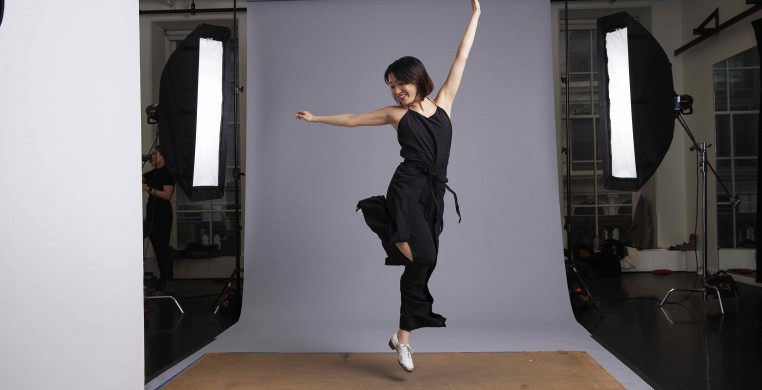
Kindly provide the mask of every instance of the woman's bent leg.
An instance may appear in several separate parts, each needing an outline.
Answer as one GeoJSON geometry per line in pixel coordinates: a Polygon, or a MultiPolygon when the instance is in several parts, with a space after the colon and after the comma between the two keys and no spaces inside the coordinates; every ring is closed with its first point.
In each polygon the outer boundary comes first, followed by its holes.
{"type": "Polygon", "coordinates": [[[396,246],[400,251],[408,260],[412,262],[413,260],[413,256],[412,251],[408,242],[406,241],[402,241],[404,242],[399,242],[395,243],[396,246]]]}

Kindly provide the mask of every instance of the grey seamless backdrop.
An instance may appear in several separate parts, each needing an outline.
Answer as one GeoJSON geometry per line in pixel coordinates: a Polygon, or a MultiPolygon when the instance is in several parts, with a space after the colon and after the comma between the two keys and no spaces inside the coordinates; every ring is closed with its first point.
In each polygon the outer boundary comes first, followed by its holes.
{"type": "MultiPolygon", "coordinates": [[[[145,388],[155,389],[204,354],[214,352],[388,352],[387,341],[398,325],[400,268],[383,265],[384,253],[378,240],[354,210],[357,200],[384,192],[400,158],[395,133],[391,127],[339,128],[297,121],[293,116],[299,108],[322,114],[369,111],[394,103],[382,77],[387,65],[403,55],[415,55],[425,63],[437,86],[446,76],[470,14],[469,0],[311,0],[307,1],[250,1],[247,5],[247,133],[244,301],[240,320],[212,343],[151,381],[145,388]]],[[[448,328],[415,330],[411,343],[417,352],[585,350],[628,389],[648,389],[648,385],[596,342],[574,319],[568,299],[564,271],[557,177],[549,2],[533,0],[481,0],[484,11],[466,72],[453,111],[454,136],[448,177],[459,196],[464,221],[458,225],[451,196],[446,196],[445,224],[438,267],[430,282],[436,311],[448,317],[448,328]]]]}
{"type": "MultiPolygon", "coordinates": [[[[388,64],[405,54],[420,57],[438,87],[446,77],[472,10],[468,0],[320,0],[306,1],[252,2],[248,3],[249,33],[245,242],[246,276],[242,323],[269,334],[263,341],[270,349],[361,350],[380,345],[397,327],[399,308],[398,279],[403,269],[383,266],[384,253],[377,238],[354,211],[357,200],[384,193],[395,168],[401,160],[394,130],[390,126],[345,128],[296,121],[293,114],[300,108],[319,114],[371,111],[394,103],[382,75],[388,64]],[[334,340],[331,334],[358,335],[353,339],[334,340]]],[[[449,318],[447,331],[423,330],[414,334],[414,346],[421,337],[468,329],[475,334],[494,329],[576,326],[569,307],[564,272],[558,197],[549,2],[486,0],[476,39],[452,115],[454,133],[449,172],[450,185],[459,195],[464,222],[458,225],[451,196],[446,196],[445,227],[441,239],[439,265],[430,282],[436,311],[449,318]]],[[[481,343],[466,339],[455,342],[463,349],[484,349],[481,343]]],[[[426,348],[437,348],[434,338],[426,348]]]]}

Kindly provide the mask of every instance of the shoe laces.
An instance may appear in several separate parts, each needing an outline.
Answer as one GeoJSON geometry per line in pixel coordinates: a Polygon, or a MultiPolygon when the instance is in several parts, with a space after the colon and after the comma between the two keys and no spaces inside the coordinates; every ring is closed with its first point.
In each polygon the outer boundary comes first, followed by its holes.
{"type": "Polygon", "coordinates": [[[400,355],[404,358],[411,358],[413,351],[413,349],[408,345],[410,344],[399,344],[399,348],[398,350],[400,355]]]}

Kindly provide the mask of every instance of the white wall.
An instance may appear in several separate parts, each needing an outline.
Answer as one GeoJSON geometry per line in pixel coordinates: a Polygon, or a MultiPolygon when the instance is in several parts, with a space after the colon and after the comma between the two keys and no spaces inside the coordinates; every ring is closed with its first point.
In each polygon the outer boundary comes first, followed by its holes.
{"type": "MultiPolygon", "coordinates": [[[[684,156],[688,149],[684,147],[686,135],[681,126],[675,121],[672,144],[655,175],[655,198],[653,206],[656,214],[657,221],[657,248],[665,248],[688,241],[690,235],[693,231],[694,220],[692,210],[687,205],[686,199],[692,197],[692,187],[687,186],[683,180],[684,170],[684,156]]],[[[674,56],[674,50],[683,44],[678,33],[682,22],[679,17],[681,1],[674,0],[660,1],[652,1],[651,7],[652,13],[652,24],[651,33],[661,45],[672,64],[673,82],[675,90],[679,93],[683,90],[682,75],[683,58],[674,56]]]]}
{"type": "Polygon", "coordinates": [[[64,3],[52,0],[6,2],[0,33],[0,176],[5,185],[0,195],[0,243],[4,268],[0,276],[0,305],[3,309],[3,320],[0,326],[0,355],[3,362],[0,389],[135,389],[143,386],[144,359],[143,350],[140,171],[139,167],[140,131],[138,12],[137,2],[85,0],[64,3]]]}
{"type": "MultiPolygon", "coordinates": [[[[712,66],[716,63],[755,46],[756,42],[751,22],[762,17],[762,12],[757,12],[731,27],[678,55],[683,61],[683,77],[684,93],[694,96],[694,115],[684,117],[698,142],[715,143],[713,84],[712,66]]],[[[682,44],[686,44],[696,38],[693,34],[693,29],[698,27],[715,9],[719,8],[720,24],[751,7],[742,0],[692,0],[683,4],[681,17],[683,21],[682,36],[682,44]]],[[[727,267],[718,261],[716,214],[716,196],[717,186],[715,178],[710,173],[708,177],[708,263],[708,270],[727,267]]],[[[690,188],[689,195],[693,195],[693,190],[696,186],[695,154],[687,151],[684,159],[686,188],[690,188]]],[[[691,216],[696,205],[695,196],[689,196],[685,201],[691,216]]],[[[711,163],[716,166],[715,149],[710,147],[708,155],[711,163]]],[[[683,150],[688,150],[689,142],[686,137],[682,146],[683,150]]],[[[701,231],[699,223],[699,237],[701,231]]]]}

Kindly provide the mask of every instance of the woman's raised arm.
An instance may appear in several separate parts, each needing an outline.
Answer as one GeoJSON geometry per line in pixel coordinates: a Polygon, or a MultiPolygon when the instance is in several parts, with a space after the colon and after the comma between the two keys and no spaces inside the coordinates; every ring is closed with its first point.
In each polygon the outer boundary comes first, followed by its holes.
{"type": "Polygon", "coordinates": [[[450,114],[453,102],[459,88],[462,77],[466,64],[475,36],[479,19],[481,12],[479,0],[471,0],[472,6],[472,14],[464,35],[458,47],[455,59],[452,65],[447,78],[440,89],[435,99],[437,104],[450,114]]]}

